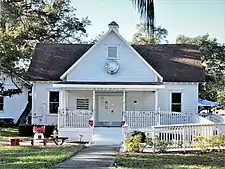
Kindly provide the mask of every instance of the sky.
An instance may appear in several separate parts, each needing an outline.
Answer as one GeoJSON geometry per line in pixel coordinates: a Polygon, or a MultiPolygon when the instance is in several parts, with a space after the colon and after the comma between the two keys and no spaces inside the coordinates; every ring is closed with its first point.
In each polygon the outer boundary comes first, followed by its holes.
{"type": "MultiPolygon", "coordinates": [[[[156,25],[161,26],[168,30],[168,34],[167,38],[169,41],[169,43],[175,43],[177,35],[184,35],[192,37],[209,33],[212,38],[217,38],[220,43],[225,43],[225,0],[155,0],[155,11],[156,25]]],[[[141,21],[138,14],[131,1],[132,0],[71,0],[73,6],[77,9],[76,13],[79,18],[88,17],[91,22],[91,26],[87,27],[87,31],[89,35],[89,39],[93,38],[99,34],[103,31],[106,32],[108,29],[108,24],[112,21],[116,21],[119,25],[119,32],[127,41],[131,41],[133,34],[137,32],[136,25],[140,23],[141,21]]]]}

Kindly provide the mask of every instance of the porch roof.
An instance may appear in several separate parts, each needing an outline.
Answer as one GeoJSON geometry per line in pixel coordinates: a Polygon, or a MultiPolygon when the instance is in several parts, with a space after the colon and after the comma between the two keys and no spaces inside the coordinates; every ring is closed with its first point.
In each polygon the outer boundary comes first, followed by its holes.
{"type": "Polygon", "coordinates": [[[91,90],[95,89],[99,90],[104,89],[111,90],[109,89],[124,90],[143,91],[143,90],[150,91],[154,91],[154,90],[163,88],[166,86],[162,83],[164,82],[91,82],[73,81],[64,81],[60,82],[53,84],[53,87],[59,88],[76,89],[91,90]]]}

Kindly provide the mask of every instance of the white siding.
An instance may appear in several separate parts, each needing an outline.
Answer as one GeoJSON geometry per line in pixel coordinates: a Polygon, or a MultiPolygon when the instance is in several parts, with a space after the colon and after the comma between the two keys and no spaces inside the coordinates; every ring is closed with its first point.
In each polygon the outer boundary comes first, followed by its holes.
{"type": "Polygon", "coordinates": [[[45,124],[52,125],[52,124],[55,125],[57,124],[57,114],[50,114],[49,111],[48,98],[49,100],[49,91],[59,91],[58,89],[54,88],[53,89],[53,84],[49,83],[37,83],[33,85],[32,92],[33,96],[32,105],[32,124],[40,124],[47,125],[45,124]]]}
{"type": "Polygon", "coordinates": [[[197,83],[193,84],[174,84],[176,83],[170,84],[166,83],[165,86],[165,88],[158,91],[158,104],[160,108],[160,110],[165,111],[170,111],[171,103],[171,93],[176,92],[181,92],[182,94],[181,99],[182,108],[182,112],[189,113],[197,113],[197,109],[198,91],[198,85],[197,83]]]}
{"type": "Polygon", "coordinates": [[[85,99],[89,99],[89,110],[90,110],[94,109],[92,107],[92,100],[93,102],[92,95],[92,91],[68,91],[68,108],[74,110],[76,109],[77,100],[78,98],[85,99]]]}
{"type": "Polygon", "coordinates": [[[155,109],[155,94],[152,92],[127,92],[126,95],[126,110],[129,111],[151,111],[155,109]],[[136,99],[137,103],[135,104],[134,102],[136,99]]]}
{"type": "Polygon", "coordinates": [[[100,44],[85,57],[71,70],[67,76],[68,81],[99,81],[120,82],[149,82],[149,81],[153,82],[157,81],[157,77],[155,73],[132,51],[114,32],[111,32],[106,38],[102,40],[100,44]],[[105,69],[105,63],[107,56],[107,45],[118,45],[118,62],[120,67],[117,73],[112,75],[107,73],[105,69]]]}
{"type": "MultiPolygon", "coordinates": [[[[4,97],[4,106],[3,111],[0,111],[0,118],[13,118],[16,123],[18,119],[25,108],[27,104],[28,100],[28,89],[25,87],[21,87],[23,88],[23,92],[22,94],[18,94],[11,96],[13,97],[7,97],[9,96],[4,97]]],[[[8,78],[5,83],[5,88],[7,89],[11,89],[16,88],[15,86],[9,78],[8,78]]],[[[20,85],[19,83],[18,85],[20,85]]]]}

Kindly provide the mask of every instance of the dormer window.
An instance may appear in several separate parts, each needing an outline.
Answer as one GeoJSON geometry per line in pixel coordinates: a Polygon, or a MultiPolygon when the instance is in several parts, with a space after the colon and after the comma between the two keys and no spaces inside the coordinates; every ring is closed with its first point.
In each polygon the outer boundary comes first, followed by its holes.
{"type": "Polygon", "coordinates": [[[117,59],[118,57],[118,46],[108,46],[107,53],[107,58],[110,59],[117,59]]]}

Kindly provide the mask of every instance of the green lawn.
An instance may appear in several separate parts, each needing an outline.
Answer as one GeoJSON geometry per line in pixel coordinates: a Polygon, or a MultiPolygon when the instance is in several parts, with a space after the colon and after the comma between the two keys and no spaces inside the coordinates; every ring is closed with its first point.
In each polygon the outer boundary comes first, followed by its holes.
{"type": "Polygon", "coordinates": [[[206,154],[202,155],[194,154],[189,154],[185,155],[179,154],[132,154],[134,155],[122,154],[118,155],[116,159],[117,162],[119,167],[117,169],[148,169],[225,169],[225,154],[215,153],[211,154],[206,154]]]}
{"type": "Polygon", "coordinates": [[[3,169],[48,169],[55,165],[56,164],[69,157],[76,152],[82,148],[82,146],[48,146],[44,147],[40,146],[41,147],[35,146],[1,146],[0,144],[0,168],[3,169]]]}
{"type": "Polygon", "coordinates": [[[18,136],[18,128],[14,127],[10,128],[0,128],[0,139],[9,139],[10,137],[14,137],[18,136]]]}

